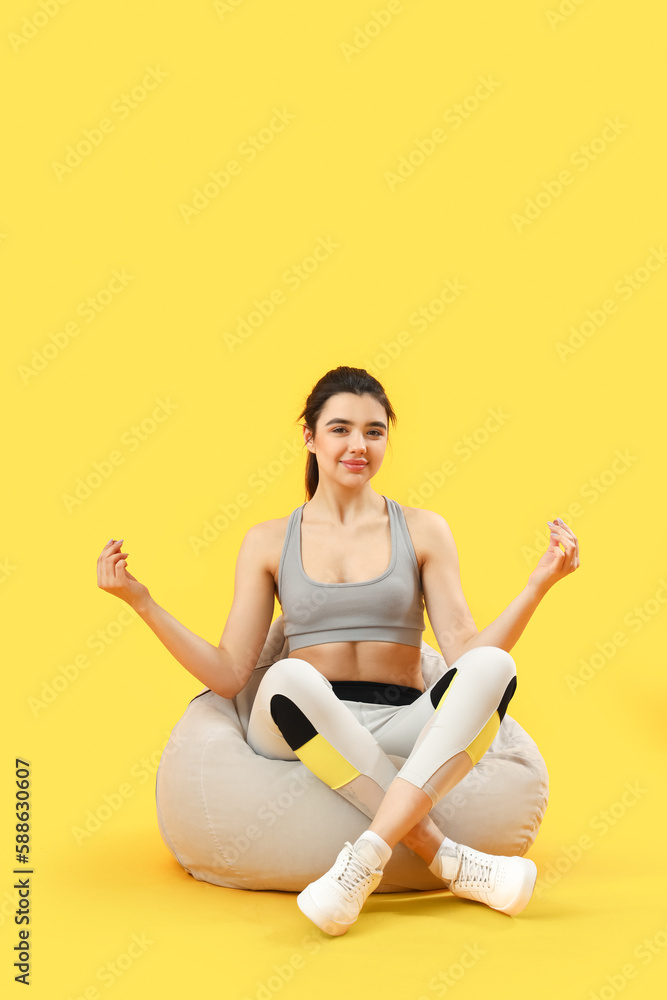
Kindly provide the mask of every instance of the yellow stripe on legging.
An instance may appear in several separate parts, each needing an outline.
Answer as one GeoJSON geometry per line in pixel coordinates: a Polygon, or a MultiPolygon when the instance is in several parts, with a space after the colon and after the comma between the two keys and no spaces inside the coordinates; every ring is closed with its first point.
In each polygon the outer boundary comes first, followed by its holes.
{"type": "Polygon", "coordinates": [[[480,732],[465,750],[471,760],[473,765],[477,763],[488,749],[498,731],[500,724],[500,719],[498,711],[495,711],[480,732]]]}
{"type": "Polygon", "coordinates": [[[456,680],[459,675],[457,672],[443,694],[433,712],[437,712],[441,707],[448,694],[451,692],[452,687],[456,680]]]}
{"type": "Polygon", "coordinates": [[[359,776],[360,772],[356,769],[320,734],[316,735],[294,751],[302,762],[318,777],[333,789],[335,789],[359,776]]]}

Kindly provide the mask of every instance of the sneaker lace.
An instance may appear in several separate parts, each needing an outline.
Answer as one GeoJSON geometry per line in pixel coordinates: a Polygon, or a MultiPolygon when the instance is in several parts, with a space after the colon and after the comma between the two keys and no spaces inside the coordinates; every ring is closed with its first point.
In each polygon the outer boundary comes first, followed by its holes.
{"type": "Polygon", "coordinates": [[[372,876],[372,874],[362,860],[357,857],[351,848],[342,864],[341,868],[336,874],[337,881],[350,898],[363,882],[369,880],[372,876]]]}
{"type": "Polygon", "coordinates": [[[455,882],[467,882],[472,884],[477,888],[491,888],[491,877],[493,862],[490,858],[487,860],[475,852],[462,851],[460,870],[456,878],[455,882]]]}

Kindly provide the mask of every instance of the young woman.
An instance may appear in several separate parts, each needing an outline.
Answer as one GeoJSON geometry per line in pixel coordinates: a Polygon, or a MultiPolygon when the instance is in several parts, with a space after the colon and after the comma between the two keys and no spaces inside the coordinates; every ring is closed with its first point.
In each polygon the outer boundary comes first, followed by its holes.
{"type": "Polygon", "coordinates": [[[325,374],[314,387],[301,414],[307,456],[305,502],[286,517],[260,523],[248,529],[238,553],[233,604],[218,647],[189,631],[152,600],[148,589],[129,572],[120,541],[109,540],[98,559],[98,586],[131,604],[179,662],[205,685],[226,699],[236,696],[249,680],[269,632],[276,596],[281,604],[290,653],[267,670],[257,690],[248,725],[247,742],[258,753],[275,759],[300,760],[318,777],[363,812],[371,822],[354,843],[346,842],[331,869],[304,889],[296,898],[301,911],[327,934],[341,935],[354,923],[399,840],[416,852],[453,893],[514,916],[528,904],[538,869],[530,859],[486,854],[449,839],[428,816],[431,808],[467,774],[492,743],[516,688],[516,666],[510,652],[549,587],[579,567],[578,540],[560,518],[550,524],[550,544],[520,593],[490,625],[478,632],[462,591],[457,550],[447,521],[435,511],[406,507],[372,490],[371,480],[381,468],[395,414],[381,384],[365,370],[341,366],[325,374]],[[448,668],[426,691],[420,669],[424,607],[448,668]],[[408,758],[398,770],[386,754],[408,758]]]}

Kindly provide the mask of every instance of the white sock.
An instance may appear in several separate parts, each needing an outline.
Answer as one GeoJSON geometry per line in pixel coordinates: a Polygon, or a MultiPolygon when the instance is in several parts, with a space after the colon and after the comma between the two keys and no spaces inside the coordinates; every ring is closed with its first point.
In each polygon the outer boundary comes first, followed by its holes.
{"type": "Polygon", "coordinates": [[[432,861],[428,866],[431,871],[438,877],[446,881],[450,881],[456,877],[460,863],[456,851],[456,842],[445,836],[432,861]]]}
{"type": "Polygon", "coordinates": [[[377,869],[383,869],[390,859],[392,852],[392,848],[377,834],[369,829],[362,833],[353,845],[355,852],[360,855],[363,859],[373,867],[377,869]]]}

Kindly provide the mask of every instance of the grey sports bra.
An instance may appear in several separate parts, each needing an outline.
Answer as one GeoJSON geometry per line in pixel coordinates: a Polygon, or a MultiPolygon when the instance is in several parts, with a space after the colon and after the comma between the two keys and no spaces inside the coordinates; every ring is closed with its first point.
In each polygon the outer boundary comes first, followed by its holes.
{"type": "Polygon", "coordinates": [[[280,558],[278,576],[278,595],[284,618],[284,632],[289,641],[289,651],[310,645],[353,640],[377,640],[421,647],[424,625],[424,604],[418,562],[401,506],[395,500],[385,497],[389,515],[391,542],[391,558],[388,568],[380,576],[360,582],[342,583],[317,582],[305,574],[301,557],[301,522],[304,503],[291,513],[280,558]]]}

